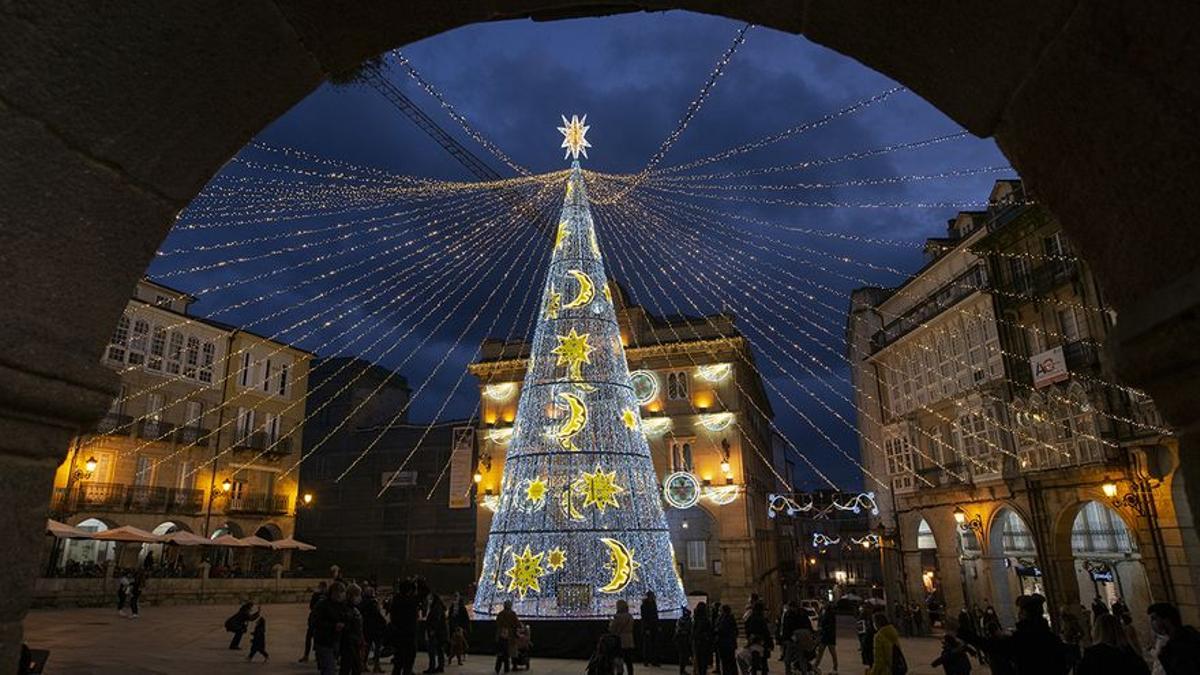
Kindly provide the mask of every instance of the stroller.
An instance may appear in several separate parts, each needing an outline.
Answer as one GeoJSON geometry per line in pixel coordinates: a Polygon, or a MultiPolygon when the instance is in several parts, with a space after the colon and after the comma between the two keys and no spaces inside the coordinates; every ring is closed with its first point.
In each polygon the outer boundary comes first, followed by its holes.
{"type": "Polygon", "coordinates": [[[516,670],[520,669],[529,670],[530,666],[532,644],[531,639],[531,634],[529,626],[524,624],[517,628],[512,658],[512,669],[516,670]]]}
{"type": "Polygon", "coordinates": [[[801,628],[794,632],[788,641],[783,644],[783,653],[785,664],[785,669],[788,675],[820,675],[820,671],[814,664],[818,644],[816,635],[811,629],[801,628]]]}
{"type": "Polygon", "coordinates": [[[586,671],[587,675],[622,675],[624,667],[620,639],[616,634],[605,634],[599,639],[594,653],[588,662],[586,671]]]}

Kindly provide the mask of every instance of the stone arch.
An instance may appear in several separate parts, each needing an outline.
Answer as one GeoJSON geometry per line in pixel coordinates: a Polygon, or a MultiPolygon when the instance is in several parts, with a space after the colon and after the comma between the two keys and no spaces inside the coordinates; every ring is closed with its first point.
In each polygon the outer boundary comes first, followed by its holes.
{"type": "Polygon", "coordinates": [[[240,538],[245,536],[244,531],[241,525],[235,521],[227,521],[217,525],[212,531],[209,536],[210,539],[215,539],[223,535],[228,534],[240,538]]]}
{"type": "Polygon", "coordinates": [[[278,524],[270,521],[266,521],[255,529],[254,535],[269,541],[275,541],[284,538],[283,531],[278,524]]]}
{"type": "MultiPolygon", "coordinates": [[[[0,160],[11,224],[3,231],[9,293],[0,308],[2,343],[27,346],[23,359],[3,362],[15,375],[0,378],[0,397],[10,418],[36,410],[44,424],[25,424],[0,455],[6,475],[20,473],[22,488],[0,498],[0,510],[28,509],[51,468],[27,468],[30,449],[62,459],[71,430],[98,420],[117,390],[117,376],[100,364],[101,351],[132,290],[177,212],[239,147],[327,78],[383,51],[473,22],[522,17],[549,19],[624,11],[678,9],[711,11],[804,36],[858,60],[906,85],[975,135],[992,136],[1033,190],[1058,217],[1092,267],[1121,320],[1108,346],[1117,369],[1152,395],[1165,418],[1177,428],[1194,428],[1195,411],[1188,389],[1176,384],[1197,369],[1189,322],[1198,303],[1195,280],[1200,252],[1192,243],[1193,187],[1200,178],[1200,140],[1194,110],[1200,106],[1199,64],[1182,27],[1200,24],[1200,6],[1173,2],[1148,12],[1133,12],[1121,3],[1074,3],[1002,13],[977,2],[917,7],[893,3],[750,3],[716,6],[691,0],[663,3],[625,0],[612,4],[496,0],[413,14],[401,3],[369,0],[357,3],[242,3],[219,16],[182,3],[113,3],[96,13],[80,13],[54,2],[0,15],[0,56],[8,76],[0,85],[7,151],[0,160]],[[947,34],[972,35],[970,40],[945,40],[947,34]]],[[[34,556],[44,523],[31,521],[18,526],[14,538],[34,556]]],[[[24,590],[0,616],[0,626],[16,627],[30,599],[24,590]]],[[[26,588],[31,565],[13,564],[11,586],[26,588]]],[[[1191,503],[1200,503],[1200,487],[1187,486],[1191,503]]],[[[1192,565],[1193,586],[1200,585],[1200,566],[1192,565]]],[[[10,646],[2,648],[0,661],[11,662],[10,646]]]]}
{"type": "Polygon", "coordinates": [[[1034,593],[1045,595],[1045,589],[1041,581],[1040,548],[1029,525],[1029,519],[1016,505],[1004,503],[992,512],[987,529],[987,543],[986,567],[989,573],[992,593],[992,604],[1003,626],[1014,626],[1016,621],[1015,602],[1019,596],[1034,593]]]}
{"type": "MultiPolygon", "coordinates": [[[[178,555],[178,547],[169,547],[162,543],[148,543],[141,545],[138,555],[138,564],[160,564],[164,562],[168,552],[172,548],[177,549],[172,552],[178,555]],[[151,563],[146,562],[149,557],[151,563]]],[[[152,534],[163,535],[179,531],[192,532],[191,528],[187,523],[176,520],[165,520],[150,530],[152,534]]]]}
{"type": "MultiPolygon", "coordinates": [[[[115,561],[116,557],[116,543],[90,540],[66,540],[57,559],[57,565],[70,572],[76,569],[83,569],[92,565],[115,561]]],[[[74,526],[89,532],[97,532],[113,529],[119,526],[116,521],[104,516],[81,514],[76,516],[74,526]]]]}
{"type": "Polygon", "coordinates": [[[1068,593],[1081,604],[1080,613],[1088,616],[1087,606],[1098,599],[1109,605],[1118,597],[1128,606],[1139,634],[1147,634],[1146,610],[1151,596],[1149,581],[1141,555],[1142,545],[1138,540],[1140,530],[1136,519],[1102,501],[1083,499],[1065,508],[1058,520],[1055,536],[1064,547],[1060,551],[1070,551],[1075,583],[1069,585],[1068,593]]]}

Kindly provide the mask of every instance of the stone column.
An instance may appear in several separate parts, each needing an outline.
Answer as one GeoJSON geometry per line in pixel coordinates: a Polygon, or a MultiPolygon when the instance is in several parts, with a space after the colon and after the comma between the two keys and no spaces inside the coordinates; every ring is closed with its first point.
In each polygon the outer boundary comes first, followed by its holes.
{"type": "Polygon", "coordinates": [[[947,616],[955,617],[965,605],[963,578],[961,561],[956,553],[946,554],[939,551],[938,556],[938,570],[941,582],[942,591],[946,604],[947,616]]]}

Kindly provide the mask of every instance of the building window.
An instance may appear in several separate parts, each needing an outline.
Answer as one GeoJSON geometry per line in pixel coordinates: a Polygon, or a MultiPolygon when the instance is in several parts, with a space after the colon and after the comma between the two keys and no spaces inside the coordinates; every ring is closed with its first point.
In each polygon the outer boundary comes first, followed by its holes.
{"type": "Polygon", "coordinates": [[[707,569],[707,540],[691,540],[686,543],[687,551],[687,570],[703,571],[707,569]]]}
{"type": "Polygon", "coordinates": [[[127,360],[130,365],[139,365],[145,363],[146,354],[148,346],[150,327],[148,322],[143,319],[138,319],[133,322],[132,332],[129,342],[129,351],[127,360]]]}
{"type": "Polygon", "coordinates": [[[268,358],[265,362],[262,381],[262,390],[269,393],[272,375],[272,360],[268,358]]]}
{"type": "Polygon", "coordinates": [[[164,295],[158,294],[156,296],[155,305],[163,307],[170,307],[171,303],[171,298],[164,295]]]}
{"type": "Polygon", "coordinates": [[[188,336],[187,339],[186,357],[184,371],[184,376],[190,379],[196,379],[198,374],[200,340],[194,336],[188,336]]]}
{"type": "Polygon", "coordinates": [[[884,448],[888,473],[895,489],[910,489],[914,487],[914,474],[913,451],[911,439],[906,434],[894,432],[884,438],[884,448]]]}
{"type": "Polygon", "coordinates": [[[127,314],[123,314],[119,319],[115,330],[110,340],[110,345],[107,352],[107,359],[123,363],[125,361],[130,330],[130,320],[127,314]]]}
{"type": "Polygon", "coordinates": [[[181,373],[184,341],[184,336],[178,332],[171,332],[169,339],[167,355],[167,372],[171,374],[177,375],[181,373]]]}
{"type": "Polygon", "coordinates": [[[267,413],[265,416],[266,419],[264,427],[266,438],[268,444],[274,444],[280,437],[280,415],[267,413]]]}
{"type": "Polygon", "coordinates": [[[254,430],[254,410],[239,406],[236,429],[235,443],[242,443],[247,442],[254,430]]]}
{"type": "Polygon", "coordinates": [[[289,365],[285,363],[280,366],[278,385],[277,392],[279,396],[287,396],[289,383],[289,365]]]}
{"type": "Polygon", "coordinates": [[[196,429],[202,428],[204,405],[202,401],[187,401],[185,411],[184,427],[196,429]]]}
{"type": "Polygon", "coordinates": [[[672,438],[670,445],[671,451],[672,467],[674,471],[683,471],[692,472],[694,467],[693,448],[695,442],[695,438],[672,438]]]}
{"type": "Polygon", "coordinates": [[[972,471],[977,474],[990,474],[999,471],[997,458],[1000,450],[999,437],[995,423],[985,411],[975,411],[960,416],[956,424],[956,432],[959,448],[965,457],[969,459],[972,471]]]}
{"type": "Polygon", "coordinates": [[[243,352],[242,365],[239,378],[240,386],[244,388],[249,386],[250,378],[251,355],[249,351],[243,352]]]}
{"type": "Polygon", "coordinates": [[[213,367],[215,359],[215,345],[212,341],[203,342],[201,353],[201,360],[198,379],[203,382],[208,383],[213,383],[213,367]]]}
{"type": "Polygon", "coordinates": [[[165,355],[167,336],[166,331],[162,326],[155,325],[152,331],[152,335],[150,343],[150,355],[147,361],[147,368],[157,371],[163,370],[163,360],[165,355]]]}
{"type": "Polygon", "coordinates": [[[669,373],[667,378],[668,386],[668,400],[687,400],[689,387],[688,376],[686,372],[677,372],[673,373],[669,373]]]}
{"type": "Polygon", "coordinates": [[[1064,308],[1057,311],[1060,332],[1065,342],[1073,342],[1079,340],[1081,336],[1081,327],[1076,314],[1073,308],[1064,308]]]}

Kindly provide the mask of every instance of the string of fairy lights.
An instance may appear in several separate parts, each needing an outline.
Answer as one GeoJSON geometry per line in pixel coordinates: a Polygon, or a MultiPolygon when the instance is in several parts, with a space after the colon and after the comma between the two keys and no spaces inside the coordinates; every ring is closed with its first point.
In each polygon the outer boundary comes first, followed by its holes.
{"type": "MultiPolygon", "coordinates": [[[[765,513],[827,518],[840,512],[879,513],[872,490],[890,490],[899,475],[928,488],[939,484],[931,471],[963,483],[1001,472],[1001,464],[1032,472],[1034,451],[1052,466],[1080,461],[1084,447],[1113,450],[1121,445],[1103,426],[1171,435],[1161,423],[1093,404],[1088,392],[1103,392],[1144,404],[1145,393],[1094,373],[1071,371],[1072,388],[1036,386],[1008,370],[1030,358],[994,332],[971,342],[970,326],[990,326],[1036,344],[1075,342],[1102,350],[1096,338],[1022,321],[990,303],[1030,303],[1103,321],[1112,318],[1100,295],[1002,287],[952,266],[925,268],[921,287],[908,283],[914,272],[888,260],[915,253],[927,243],[827,225],[827,214],[970,212],[982,219],[1004,206],[952,189],[962,181],[1012,173],[1009,166],[977,163],[919,171],[844,173],[895,155],[929,152],[968,138],[967,131],[931,134],[854,150],[752,166],[741,163],[790,141],[883,108],[909,93],[891,86],[767,135],[665,166],[753,30],[740,28],[672,129],[638,172],[619,174],[579,168],[532,173],[485,135],[397,49],[379,67],[402,69],[468,137],[516,175],[492,180],[461,181],[412,176],[280,144],[253,141],[181,214],[153,266],[153,278],[181,286],[205,311],[148,318],[134,306],[112,343],[137,356],[113,365],[123,374],[147,370],[150,362],[199,360],[211,389],[223,391],[220,410],[189,410],[183,425],[198,432],[164,452],[175,431],[165,427],[113,451],[115,457],[140,457],[136,480],[147,481],[160,466],[186,463],[185,479],[269,469],[284,480],[332,450],[335,438],[409,369],[420,371],[419,382],[328,478],[337,483],[370,466],[392,430],[422,406],[430,410],[412,444],[379,460],[389,462],[376,498],[385,497],[453,408],[488,335],[503,333],[499,359],[526,360],[524,382],[494,382],[500,369],[482,369],[481,399],[500,385],[519,398],[516,421],[503,432],[508,454],[498,493],[477,502],[495,513],[480,586],[484,613],[507,594],[544,616],[550,600],[538,579],[555,575],[562,587],[583,566],[594,587],[573,600],[572,616],[599,616],[614,596],[677,568],[660,513],[633,527],[604,525],[603,556],[587,561],[563,534],[585,523],[626,523],[622,511],[652,493],[676,509],[696,504],[671,492],[691,469],[673,466],[661,485],[646,464],[653,438],[675,439],[676,433],[637,396],[626,350],[653,349],[666,368],[729,383],[712,389],[712,408],[685,395],[678,410],[713,432],[693,442],[723,467],[725,486],[694,485],[721,505],[747,489],[752,474],[772,485],[765,513]],[[888,287],[894,304],[874,307],[884,326],[902,325],[920,336],[884,353],[869,341],[847,341],[847,287],[888,287]],[[298,349],[317,357],[300,392],[237,385],[298,349]],[[628,347],[619,333],[627,290],[655,316],[672,317],[628,347]],[[193,349],[191,341],[220,319],[248,336],[253,348],[193,349]],[[893,396],[887,386],[912,380],[918,371],[922,385],[952,392],[953,407],[893,396]],[[972,348],[999,369],[985,378],[1005,389],[959,385],[960,374],[980,367],[972,348]],[[889,430],[913,412],[935,424],[904,424],[906,462],[898,463],[889,430]],[[314,438],[305,429],[353,390],[355,402],[314,438]],[[926,317],[910,309],[928,299],[930,284],[956,298],[926,317]],[[828,457],[862,476],[868,492],[838,483],[828,457]],[[677,345],[703,343],[732,362],[716,365],[677,345]],[[849,371],[866,360],[878,369],[879,387],[855,380],[849,371]],[[951,197],[905,198],[896,193],[930,183],[951,197]],[[778,466],[774,440],[799,463],[800,477],[778,466]],[[828,505],[794,492],[796,484],[832,492],[828,505]],[[221,438],[262,432],[267,441],[249,448],[221,438]],[[1073,434],[1068,442],[1058,435],[1052,415],[1065,416],[1073,434]],[[794,419],[816,444],[795,438],[783,416],[794,419]],[[614,444],[612,458],[587,445],[589,437],[614,444]],[[736,459],[721,442],[724,431],[740,439],[736,459]],[[565,526],[531,525],[545,510],[565,526]]],[[[193,395],[170,385],[196,382],[195,370],[160,368],[153,379],[120,395],[113,406],[155,400],[159,407],[121,419],[116,430],[156,429],[163,409],[185,406],[193,395]]],[[[971,248],[972,265],[1081,265],[1069,250],[992,250],[971,248]]],[[[586,120],[563,118],[564,146],[573,158],[587,157],[586,120]]],[[[424,491],[431,500],[455,463],[455,447],[424,491]]],[[[482,406],[475,406],[464,424],[482,429],[482,406]]],[[[1022,192],[1010,207],[1041,208],[1022,192]]],[[[878,546],[878,537],[867,533],[852,544],[878,546]]],[[[87,437],[89,451],[104,439],[87,437]]]]}

